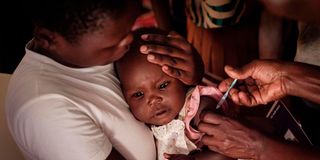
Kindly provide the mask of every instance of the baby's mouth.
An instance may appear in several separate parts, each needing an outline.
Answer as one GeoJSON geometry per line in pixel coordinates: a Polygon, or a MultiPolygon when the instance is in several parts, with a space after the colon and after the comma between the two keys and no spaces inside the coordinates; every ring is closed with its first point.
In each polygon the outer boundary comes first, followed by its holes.
{"type": "Polygon", "coordinates": [[[161,118],[161,117],[165,116],[168,112],[168,110],[166,109],[159,109],[161,110],[157,110],[155,113],[155,117],[161,118]]]}

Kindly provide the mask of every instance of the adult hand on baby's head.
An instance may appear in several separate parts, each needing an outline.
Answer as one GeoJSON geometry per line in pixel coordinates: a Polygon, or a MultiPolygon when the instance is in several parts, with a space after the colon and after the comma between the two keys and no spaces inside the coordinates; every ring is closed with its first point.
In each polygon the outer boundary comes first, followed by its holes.
{"type": "Polygon", "coordinates": [[[162,66],[162,70],[168,75],[178,79],[184,83],[188,85],[193,85],[198,84],[201,80],[203,76],[204,72],[204,65],[200,56],[192,45],[187,42],[183,37],[174,32],[170,32],[167,36],[158,34],[145,34],[140,37],[144,40],[155,42],[159,44],[163,44],[164,45],[150,44],[142,45],[140,49],[141,53],[148,54],[148,61],[162,66]]]}
{"type": "Polygon", "coordinates": [[[275,61],[267,60],[257,60],[250,63],[239,69],[236,69],[229,66],[224,67],[226,72],[231,78],[227,79],[223,81],[219,84],[219,88],[222,92],[226,91],[234,79],[239,79],[237,87],[230,90],[231,100],[232,98],[233,102],[239,105],[251,106],[255,106],[261,104],[267,104],[267,103],[284,97],[287,93],[283,80],[284,80],[285,72],[282,71],[283,64],[279,62],[275,61]]]}

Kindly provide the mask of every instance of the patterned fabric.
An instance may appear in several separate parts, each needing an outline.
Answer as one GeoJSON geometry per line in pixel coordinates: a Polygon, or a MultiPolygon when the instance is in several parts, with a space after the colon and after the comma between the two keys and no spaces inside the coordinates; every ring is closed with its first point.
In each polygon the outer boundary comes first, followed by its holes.
{"type": "Polygon", "coordinates": [[[245,5],[244,0],[188,0],[187,3],[187,11],[189,14],[189,16],[195,24],[199,27],[208,28],[217,28],[234,24],[238,22],[245,8],[245,5]]]}
{"type": "Polygon", "coordinates": [[[157,143],[158,160],[162,160],[165,159],[163,155],[163,153],[176,154],[187,154],[191,151],[197,149],[197,146],[190,140],[186,137],[185,132],[185,125],[183,121],[179,119],[175,119],[165,125],[159,126],[152,126],[151,129],[154,135],[154,136],[157,140],[156,145],[157,143]]]}
{"type": "MultiPolygon", "coordinates": [[[[200,96],[209,96],[218,101],[222,98],[222,94],[216,87],[210,86],[201,86],[199,85],[194,88],[188,92],[186,97],[186,101],[182,109],[179,114],[178,118],[173,120],[166,125],[158,126],[151,126],[151,129],[156,139],[158,156],[158,160],[164,160],[163,153],[176,154],[187,154],[192,151],[202,146],[200,141],[204,133],[201,133],[190,125],[192,119],[196,125],[199,121],[199,114],[204,108],[199,108],[200,102],[200,96]]],[[[222,108],[227,108],[229,104],[225,103],[222,106],[222,108]]]]}

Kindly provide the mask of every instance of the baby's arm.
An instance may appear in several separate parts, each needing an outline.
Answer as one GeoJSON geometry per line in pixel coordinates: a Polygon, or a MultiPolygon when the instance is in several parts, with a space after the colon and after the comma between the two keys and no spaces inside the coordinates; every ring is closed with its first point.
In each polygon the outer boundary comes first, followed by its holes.
{"type": "Polygon", "coordinates": [[[216,108],[215,110],[217,104],[218,104],[217,100],[214,99],[214,98],[207,96],[201,96],[200,98],[199,111],[202,112],[203,110],[207,110],[215,112],[217,112],[216,108]]]}
{"type": "MultiPolygon", "coordinates": [[[[213,98],[209,96],[201,96],[200,98],[200,102],[198,112],[194,120],[194,124],[197,126],[199,122],[200,117],[199,119],[200,114],[204,111],[214,112],[215,113],[222,114],[222,112],[221,108],[217,110],[216,107],[216,106],[218,102],[213,98]]],[[[202,150],[197,152],[197,153],[190,155],[189,154],[190,159],[195,160],[228,160],[233,159],[220,154],[216,152],[210,150],[202,149],[202,150]]]]}
{"type": "Polygon", "coordinates": [[[221,114],[219,113],[221,112],[220,110],[216,110],[215,108],[217,104],[217,101],[211,97],[207,96],[201,96],[200,98],[200,102],[197,114],[195,116],[191,122],[192,127],[197,128],[196,125],[197,127],[200,121],[200,116],[203,111],[208,111],[212,112],[221,114]]]}

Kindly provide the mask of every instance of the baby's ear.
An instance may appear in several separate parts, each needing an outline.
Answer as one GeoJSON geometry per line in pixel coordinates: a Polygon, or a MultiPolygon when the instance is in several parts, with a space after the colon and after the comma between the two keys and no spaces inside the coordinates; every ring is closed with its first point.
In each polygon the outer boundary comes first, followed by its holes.
{"type": "Polygon", "coordinates": [[[129,34],[119,42],[118,46],[121,47],[129,47],[132,42],[133,42],[134,38],[132,34],[129,34]]]}
{"type": "Polygon", "coordinates": [[[51,31],[47,29],[42,27],[38,27],[36,26],[34,30],[34,34],[35,40],[36,40],[38,45],[40,45],[41,48],[45,49],[49,49],[52,44],[54,41],[54,33],[51,31]]]}

